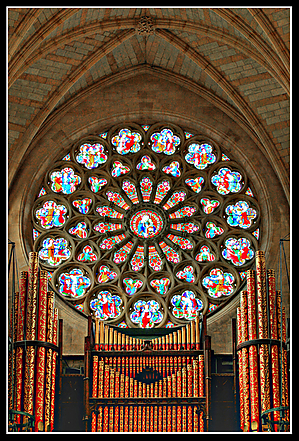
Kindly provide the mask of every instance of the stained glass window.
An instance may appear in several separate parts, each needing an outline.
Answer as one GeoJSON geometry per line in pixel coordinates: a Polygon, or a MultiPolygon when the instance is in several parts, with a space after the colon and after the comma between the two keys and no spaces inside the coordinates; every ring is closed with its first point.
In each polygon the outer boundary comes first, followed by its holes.
{"type": "Polygon", "coordinates": [[[82,199],[74,200],[72,203],[73,205],[79,212],[83,214],[87,214],[92,203],[92,199],[88,198],[84,198],[82,199]]]}
{"type": "Polygon", "coordinates": [[[162,321],[163,315],[160,310],[159,303],[154,300],[144,301],[146,300],[138,300],[134,305],[134,311],[130,315],[132,322],[139,325],[139,327],[146,328],[152,328],[156,324],[160,323],[162,321]]]}
{"type": "Polygon", "coordinates": [[[75,226],[69,229],[68,232],[72,235],[77,237],[81,239],[83,239],[87,238],[88,234],[87,225],[85,222],[78,222],[75,226]]]}
{"type": "Polygon", "coordinates": [[[97,177],[90,177],[89,176],[88,181],[90,185],[91,190],[95,193],[96,193],[103,187],[107,184],[107,179],[103,178],[102,179],[97,177]]]}
{"type": "Polygon", "coordinates": [[[39,258],[47,264],[54,267],[60,265],[64,261],[68,260],[71,256],[71,252],[68,247],[68,243],[66,239],[62,238],[56,238],[50,237],[44,239],[40,247],[39,258]]]}
{"type": "Polygon", "coordinates": [[[198,312],[203,309],[203,304],[202,300],[198,299],[194,291],[188,290],[184,290],[181,294],[175,295],[171,298],[172,314],[177,318],[181,319],[194,320],[198,312]]]}
{"type": "Polygon", "coordinates": [[[170,164],[162,168],[162,171],[165,173],[174,177],[180,177],[181,173],[180,168],[180,163],[177,161],[172,161],[170,164]]]}
{"type": "Polygon", "coordinates": [[[170,284],[170,279],[165,277],[164,278],[158,279],[152,279],[150,283],[150,284],[157,292],[157,293],[162,295],[166,293],[170,284]]]}
{"type": "Polygon", "coordinates": [[[261,243],[260,210],[257,198],[258,194],[243,168],[235,162],[231,154],[227,155],[217,143],[185,130],[173,124],[132,124],[99,130],[100,135],[77,142],[50,168],[41,185],[32,209],[32,233],[33,247],[39,254],[41,266],[51,273],[51,285],[58,295],[71,302],[79,312],[122,327],[170,327],[193,320],[197,314],[217,314],[217,307],[231,298],[241,289],[248,268],[252,266],[255,253],[261,243]]]}
{"type": "Polygon", "coordinates": [[[123,281],[126,293],[130,295],[134,295],[137,291],[138,289],[142,287],[143,283],[140,279],[124,278],[123,281]]]}
{"type": "Polygon", "coordinates": [[[213,268],[210,272],[208,276],[204,277],[202,281],[202,285],[207,289],[208,293],[211,297],[217,298],[223,296],[228,296],[232,293],[234,289],[233,284],[234,280],[234,276],[230,273],[222,270],[218,268],[213,268]]]}
{"type": "Polygon", "coordinates": [[[122,184],[122,189],[123,189],[125,193],[133,203],[133,204],[137,204],[139,203],[139,199],[138,198],[135,184],[134,184],[128,180],[124,180],[122,184]]]}
{"type": "Polygon", "coordinates": [[[208,166],[216,161],[216,157],[213,151],[213,147],[210,145],[205,143],[201,144],[193,143],[188,146],[188,152],[185,157],[186,161],[190,164],[192,164],[195,168],[200,169],[204,169],[208,166]]]}
{"type": "Polygon", "coordinates": [[[107,156],[104,151],[104,146],[98,143],[92,145],[87,143],[80,146],[78,155],[76,157],[77,162],[85,166],[86,168],[91,169],[97,168],[99,165],[104,164],[107,160],[107,156]]]}
{"type": "Polygon", "coordinates": [[[75,268],[68,272],[63,272],[59,277],[59,289],[60,293],[64,296],[69,296],[73,298],[77,298],[83,296],[88,288],[90,287],[91,283],[90,279],[86,276],[84,274],[82,270],[78,268],[75,268]]]}
{"type": "Polygon", "coordinates": [[[147,239],[148,238],[152,238],[158,235],[162,231],[163,227],[163,220],[160,214],[153,210],[140,210],[133,214],[130,220],[130,228],[133,233],[137,236],[141,238],[147,239]]]}
{"type": "Polygon", "coordinates": [[[84,262],[86,263],[93,262],[97,261],[98,257],[96,256],[98,255],[93,252],[93,248],[89,245],[86,245],[82,250],[82,252],[81,253],[77,255],[77,260],[80,262],[84,262]]]}
{"type": "Polygon", "coordinates": [[[177,136],[173,134],[172,130],[165,128],[159,132],[151,135],[152,147],[153,151],[157,153],[163,153],[167,155],[171,155],[175,153],[176,149],[176,148],[180,143],[180,138],[177,136]]]}
{"type": "Polygon", "coordinates": [[[140,189],[142,196],[144,202],[149,202],[150,199],[153,186],[153,184],[152,180],[148,177],[143,177],[140,183],[140,189]]]}
{"type": "Polygon", "coordinates": [[[35,215],[40,222],[41,227],[45,229],[58,228],[62,226],[65,223],[66,219],[67,208],[63,205],[59,205],[54,201],[45,201],[41,209],[36,210],[35,215]]]}
{"type": "Polygon", "coordinates": [[[77,187],[81,181],[81,177],[78,175],[76,175],[73,169],[69,167],[65,167],[59,171],[55,171],[50,174],[51,185],[51,189],[56,193],[70,194],[76,191],[77,187]]]}
{"type": "Polygon", "coordinates": [[[99,283],[106,283],[110,281],[110,280],[114,280],[117,276],[117,273],[112,270],[107,266],[105,265],[101,265],[99,268],[98,273],[98,277],[97,279],[99,283]]]}
{"type": "Polygon", "coordinates": [[[118,295],[113,295],[109,290],[103,290],[98,293],[97,297],[92,299],[90,302],[90,307],[93,312],[95,316],[101,320],[115,319],[117,317],[121,314],[121,310],[122,300],[118,295]]]}
{"type": "Polygon", "coordinates": [[[117,152],[122,155],[124,155],[130,153],[134,153],[140,150],[140,142],[142,138],[140,133],[135,132],[130,130],[130,129],[125,128],[120,130],[118,134],[113,137],[111,141],[112,145],[116,147],[117,152]]]}
{"type": "Polygon", "coordinates": [[[121,208],[123,208],[126,210],[127,210],[131,207],[125,202],[124,198],[117,192],[109,191],[106,194],[108,200],[112,202],[116,205],[121,208]]]}

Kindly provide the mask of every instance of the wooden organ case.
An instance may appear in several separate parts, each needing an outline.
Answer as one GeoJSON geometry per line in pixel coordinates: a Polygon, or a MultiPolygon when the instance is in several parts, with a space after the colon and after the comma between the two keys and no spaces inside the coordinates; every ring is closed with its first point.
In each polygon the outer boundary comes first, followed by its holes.
{"type": "Polygon", "coordinates": [[[162,328],[153,330],[120,328],[106,325],[89,317],[88,335],[85,339],[85,350],[84,359],[85,369],[84,386],[85,430],[93,432],[203,432],[209,430],[210,408],[211,353],[210,338],[203,331],[204,327],[198,319],[184,326],[173,328],[162,328]]]}

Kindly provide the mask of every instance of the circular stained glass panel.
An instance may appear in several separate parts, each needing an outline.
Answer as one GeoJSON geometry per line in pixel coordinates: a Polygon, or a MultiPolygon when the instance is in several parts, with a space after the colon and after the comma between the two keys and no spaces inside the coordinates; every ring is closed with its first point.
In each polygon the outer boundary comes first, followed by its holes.
{"type": "Polygon", "coordinates": [[[173,124],[140,125],[134,123],[124,126],[113,126],[106,132],[80,140],[71,147],[69,153],[53,164],[46,174],[43,183],[32,208],[33,236],[33,249],[39,253],[41,267],[48,271],[51,285],[59,296],[85,314],[92,314],[100,319],[121,327],[152,327],[175,326],[194,319],[198,313],[209,314],[238,293],[249,269],[253,265],[255,253],[261,243],[260,220],[261,216],[256,192],[242,167],[230,157],[223,153],[221,147],[211,139],[204,139],[202,135],[188,132],[173,124]]]}
{"type": "Polygon", "coordinates": [[[158,235],[162,231],[163,225],[163,221],[161,215],[156,212],[152,210],[141,210],[133,214],[130,221],[130,228],[133,233],[137,236],[145,239],[154,237],[158,235]]]}

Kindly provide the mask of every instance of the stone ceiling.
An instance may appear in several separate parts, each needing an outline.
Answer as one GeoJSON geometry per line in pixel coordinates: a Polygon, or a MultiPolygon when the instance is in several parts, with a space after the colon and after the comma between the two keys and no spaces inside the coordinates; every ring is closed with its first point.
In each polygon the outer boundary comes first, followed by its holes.
{"type": "Polygon", "coordinates": [[[254,138],[271,162],[288,198],[289,188],[289,89],[290,8],[81,8],[8,8],[9,37],[8,48],[9,74],[8,78],[9,124],[9,181],[13,180],[33,139],[52,112],[94,84],[121,72],[145,64],[156,70],[162,70],[199,85],[217,101],[222,108],[238,112],[254,138]]]}

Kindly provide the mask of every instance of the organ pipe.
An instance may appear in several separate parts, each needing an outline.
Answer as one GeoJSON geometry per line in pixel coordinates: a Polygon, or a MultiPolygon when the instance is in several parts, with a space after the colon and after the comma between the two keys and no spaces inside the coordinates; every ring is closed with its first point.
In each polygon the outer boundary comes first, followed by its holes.
{"type": "MultiPolygon", "coordinates": [[[[14,330],[12,330],[13,339],[12,362],[9,367],[9,377],[11,377],[11,372],[14,371],[13,384],[9,391],[9,409],[14,418],[10,419],[9,431],[21,431],[26,430],[38,432],[54,430],[54,416],[56,368],[58,332],[58,310],[54,306],[54,293],[48,290],[48,275],[46,271],[40,271],[38,265],[38,253],[32,251],[29,255],[29,264],[28,271],[23,271],[20,275],[18,299],[14,308],[14,330]],[[28,420],[31,416],[34,421],[34,425],[28,429],[28,420]],[[29,413],[29,417],[21,412],[29,413]]],[[[62,320],[59,327],[59,332],[62,332],[62,320]]]]}
{"type": "Polygon", "coordinates": [[[288,377],[286,343],[286,330],[284,309],[281,305],[281,293],[275,289],[275,273],[273,269],[266,270],[264,251],[256,251],[256,270],[247,270],[247,291],[242,292],[240,298],[240,307],[237,311],[237,346],[239,366],[240,423],[241,430],[245,432],[251,431],[255,432],[269,430],[271,424],[275,431],[287,431],[289,426],[289,410],[288,377]],[[271,410],[267,426],[262,424],[261,417],[271,410]],[[283,412],[277,408],[287,407],[283,412]]]}
{"type": "Polygon", "coordinates": [[[165,336],[160,336],[147,341],[127,335],[122,331],[116,328],[95,320],[95,337],[90,352],[86,351],[86,357],[91,356],[91,375],[87,376],[91,381],[91,395],[87,408],[90,425],[85,428],[94,432],[201,432],[205,430],[204,419],[206,406],[204,362],[204,351],[200,349],[199,332],[199,322],[195,321],[165,336]]]}

